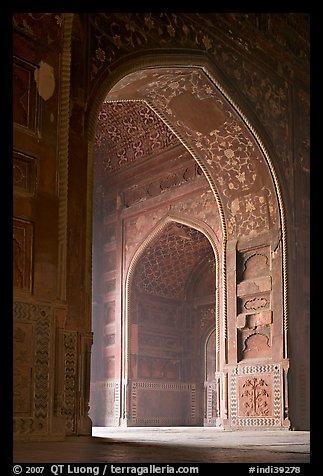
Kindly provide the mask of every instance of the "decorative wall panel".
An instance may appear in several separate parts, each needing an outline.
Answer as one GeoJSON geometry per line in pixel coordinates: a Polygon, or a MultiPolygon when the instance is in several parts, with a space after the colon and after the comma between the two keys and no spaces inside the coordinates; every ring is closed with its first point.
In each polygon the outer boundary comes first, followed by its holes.
{"type": "Polygon", "coordinates": [[[19,152],[14,150],[13,155],[13,179],[14,193],[21,193],[31,196],[35,194],[36,188],[36,158],[19,152]]]}
{"type": "Polygon", "coordinates": [[[66,434],[71,435],[76,433],[76,409],[77,387],[77,333],[72,331],[65,331],[64,336],[64,344],[65,360],[64,364],[65,371],[64,394],[64,413],[66,417],[66,434]]]}
{"type": "Polygon", "coordinates": [[[21,33],[30,40],[31,40],[37,43],[45,44],[47,49],[54,48],[52,49],[57,49],[62,39],[64,20],[63,15],[55,13],[31,13],[15,12],[13,15],[13,23],[14,29],[21,33]],[[46,31],[46,37],[44,34],[46,31]]]}
{"type": "Polygon", "coordinates": [[[14,368],[13,379],[14,377],[13,387],[14,391],[13,396],[13,408],[14,414],[19,415],[32,417],[33,394],[32,390],[33,382],[33,375],[34,359],[33,344],[34,324],[31,322],[21,322],[14,322],[13,333],[13,356],[14,368]]]}
{"type": "Polygon", "coordinates": [[[49,433],[50,417],[50,377],[51,355],[51,336],[53,321],[52,309],[48,306],[14,301],[13,308],[14,330],[14,387],[13,391],[14,397],[14,436],[19,438],[25,435],[45,435],[49,433]]]}
{"type": "Polygon", "coordinates": [[[196,414],[196,387],[194,384],[178,383],[166,383],[142,382],[132,382],[131,389],[131,424],[138,426],[166,426],[189,425],[195,424],[196,414]]]}
{"type": "Polygon", "coordinates": [[[235,427],[272,427],[281,426],[282,422],[282,395],[281,368],[279,364],[256,364],[248,366],[239,366],[232,370],[230,380],[230,393],[231,425],[235,427]]]}
{"type": "Polygon", "coordinates": [[[120,410],[120,385],[119,381],[113,380],[94,382],[91,384],[91,405],[89,414],[95,426],[119,426],[120,410]]]}
{"type": "Polygon", "coordinates": [[[39,125],[39,104],[38,95],[36,89],[36,83],[34,79],[34,71],[37,67],[32,64],[15,57],[14,56],[13,69],[13,117],[14,123],[25,128],[34,134],[38,131],[39,125]]]}
{"type": "Polygon", "coordinates": [[[32,257],[33,247],[33,225],[30,221],[14,218],[13,221],[13,284],[15,288],[25,292],[31,293],[32,289],[33,255],[32,257]]]}
{"type": "Polygon", "coordinates": [[[238,360],[272,358],[272,333],[273,315],[271,297],[272,292],[271,261],[270,248],[267,246],[256,248],[252,248],[237,253],[237,278],[238,282],[237,287],[237,319],[236,324],[238,329],[237,336],[237,340],[238,360]]]}
{"type": "Polygon", "coordinates": [[[206,382],[205,385],[205,401],[206,401],[204,413],[204,426],[216,426],[216,419],[218,416],[218,408],[217,404],[218,400],[217,391],[217,386],[215,382],[206,382]]]}

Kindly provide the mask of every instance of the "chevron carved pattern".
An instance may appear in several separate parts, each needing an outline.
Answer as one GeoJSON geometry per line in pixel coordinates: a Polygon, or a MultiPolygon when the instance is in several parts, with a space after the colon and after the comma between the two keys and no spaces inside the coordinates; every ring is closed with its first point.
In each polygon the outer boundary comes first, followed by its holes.
{"type": "Polygon", "coordinates": [[[32,416],[28,417],[20,417],[14,416],[14,436],[29,434],[44,434],[48,432],[49,426],[49,380],[50,358],[51,349],[50,345],[53,315],[52,310],[49,306],[28,303],[15,301],[13,305],[13,317],[15,321],[30,322],[34,325],[35,333],[34,341],[29,343],[33,348],[33,369],[34,375],[33,392],[34,396],[33,401],[32,416]]]}
{"type": "Polygon", "coordinates": [[[77,353],[77,333],[75,332],[69,331],[64,333],[65,366],[64,398],[64,413],[66,417],[66,434],[69,435],[75,434],[76,430],[75,418],[76,410],[76,392],[77,388],[76,381],[77,353]]]}

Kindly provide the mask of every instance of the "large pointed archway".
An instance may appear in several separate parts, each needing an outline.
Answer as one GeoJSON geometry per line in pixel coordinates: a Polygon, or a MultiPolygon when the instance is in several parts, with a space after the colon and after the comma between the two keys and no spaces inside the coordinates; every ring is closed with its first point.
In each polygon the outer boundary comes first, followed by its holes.
{"type": "MultiPolygon", "coordinates": [[[[264,146],[246,118],[204,66],[177,66],[141,68],[125,76],[112,87],[103,106],[101,117],[106,117],[106,108],[119,106],[125,108],[146,108],[154,113],[172,135],[193,157],[206,180],[218,210],[218,229],[214,232],[220,242],[220,322],[218,334],[219,358],[219,384],[222,397],[220,412],[221,425],[225,428],[266,427],[289,427],[287,388],[288,359],[287,338],[287,285],[285,219],[282,199],[276,174],[264,146]],[[260,384],[264,399],[253,398],[260,384]]],[[[129,262],[121,249],[114,257],[117,271],[109,285],[119,289],[112,305],[114,318],[120,320],[114,335],[114,342],[118,342],[119,354],[110,355],[109,360],[115,380],[113,422],[129,424],[129,385],[127,371],[129,364],[124,335],[127,331],[126,280],[129,262]]],[[[142,144],[125,142],[127,146],[117,163],[129,163],[142,156],[142,144]],[[134,153],[129,161],[129,154],[134,153]]],[[[108,204],[120,217],[120,209],[130,206],[124,194],[117,194],[115,201],[108,204]]],[[[104,162],[104,148],[99,144],[96,150],[96,158],[100,158],[101,172],[112,167],[110,162],[104,162]]],[[[132,117],[124,125],[128,135],[137,130],[132,117]]],[[[169,215],[171,207],[165,207],[160,219],[169,215]]],[[[140,119],[149,121],[149,114],[142,111],[140,119]]],[[[97,184],[96,192],[102,195],[102,183],[97,184]]],[[[120,129],[116,128],[110,134],[118,136],[120,129]]],[[[205,215],[205,226],[213,226],[205,215]]],[[[123,246],[131,250],[131,245],[123,240],[123,246]]],[[[133,183],[132,196],[138,191],[133,183]]],[[[143,199],[142,195],[132,203],[138,203],[143,199]]]]}

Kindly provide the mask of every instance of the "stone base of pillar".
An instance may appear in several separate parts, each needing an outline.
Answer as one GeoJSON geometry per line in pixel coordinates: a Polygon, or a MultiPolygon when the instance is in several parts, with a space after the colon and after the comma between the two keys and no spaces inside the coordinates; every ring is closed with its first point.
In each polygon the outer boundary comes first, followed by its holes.
{"type": "Polygon", "coordinates": [[[90,417],[88,416],[82,416],[84,417],[80,417],[78,423],[78,432],[77,430],[78,435],[83,436],[91,436],[92,434],[92,421],[90,417]]]}
{"type": "Polygon", "coordinates": [[[51,431],[54,436],[55,434],[55,439],[64,439],[66,435],[66,420],[65,416],[55,416],[52,418],[51,431]]]}

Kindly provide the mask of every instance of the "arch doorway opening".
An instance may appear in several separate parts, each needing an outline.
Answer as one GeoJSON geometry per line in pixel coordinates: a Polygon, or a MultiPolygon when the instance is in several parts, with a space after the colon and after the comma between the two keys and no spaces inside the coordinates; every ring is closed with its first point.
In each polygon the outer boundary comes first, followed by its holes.
{"type": "Polygon", "coordinates": [[[110,90],[99,112],[94,141],[93,327],[94,337],[90,413],[94,426],[113,426],[216,425],[225,429],[289,427],[288,409],[287,284],[285,218],[278,180],[266,150],[239,108],[234,108],[221,88],[204,67],[172,66],[140,69],[120,78],[110,90]],[[204,289],[201,283],[209,273],[210,258],[200,254],[200,243],[207,244],[216,264],[204,289]],[[209,297],[207,285],[213,287],[213,303],[209,297]],[[213,321],[207,329],[200,328],[209,318],[213,321]],[[209,371],[214,375],[214,381],[209,381],[209,371]],[[210,370],[213,355],[215,369],[210,370]],[[263,398],[258,398],[259,384],[263,398]]]}
{"type": "Polygon", "coordinates": [[[146,246],[137,260],[131,279],[130,288],[128,319],[129,337],[128,335],[130,369],[128,399],[128,426],[203,426],[206,415],[211,414],[208,405],[213,405],[213,413],[216,413],[215,378],[210,371],[210,384],[214,390],[210,400],[209,395],[204,395],[204,367],[211,368],[215,358],[215,344],[205,352],[206,337],[215,326],[215,314],[216,310],[215,293],[216,262],[212,247],[205,235],[191,227],[171,221],[146,246]]]}

